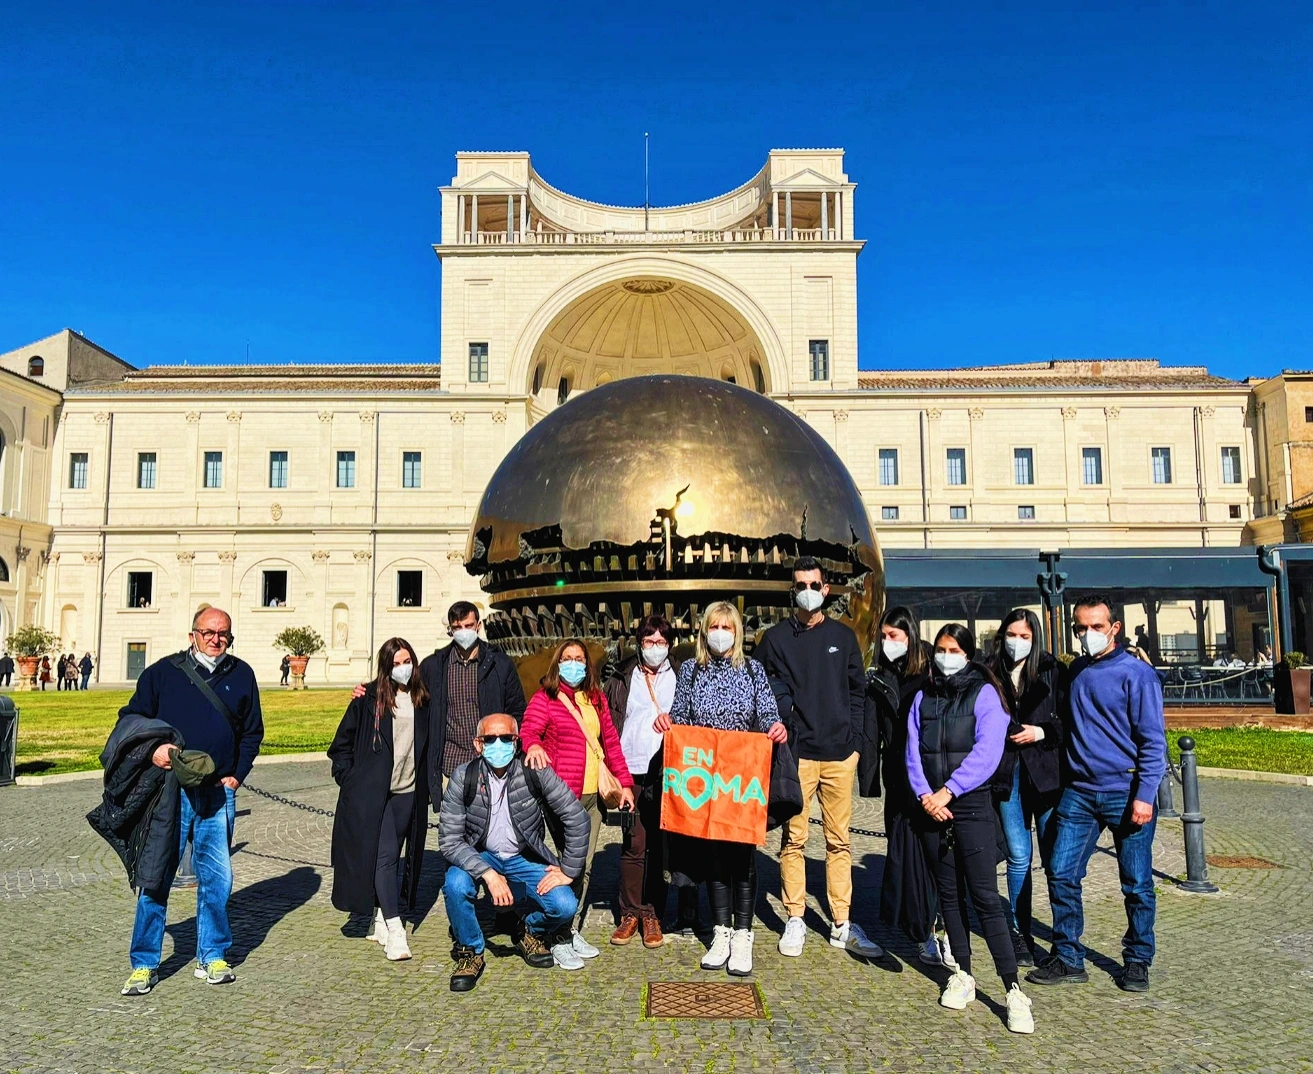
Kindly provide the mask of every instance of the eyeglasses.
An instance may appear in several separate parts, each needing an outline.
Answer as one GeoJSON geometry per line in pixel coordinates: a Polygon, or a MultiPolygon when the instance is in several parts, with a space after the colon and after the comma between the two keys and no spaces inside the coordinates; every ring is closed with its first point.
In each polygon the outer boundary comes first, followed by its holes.
{"type": "Polygon", "coordinates": [[[818,581],[806,582],[799,581],[794,583],[793,588],[799,591],[803,591],[809,589],[815,591],[820,591],[825,584],[823,581],[819,582],[818,581]]]}
{"type": "Polygon", "coordinates": [[[197,637],[204,641],[211,641],[216,639],[229,644],[233,641],[234,635],[229,631],[220,631],[195,629],[193,632],[197,637]]]}
{"type": "Polygon", "coordinates": [[[490,745],[498,742],[512,744],[517,740],[519,736],[515,734],[489,734],[480,736],[479,741],[486,745],[490,745]]]}

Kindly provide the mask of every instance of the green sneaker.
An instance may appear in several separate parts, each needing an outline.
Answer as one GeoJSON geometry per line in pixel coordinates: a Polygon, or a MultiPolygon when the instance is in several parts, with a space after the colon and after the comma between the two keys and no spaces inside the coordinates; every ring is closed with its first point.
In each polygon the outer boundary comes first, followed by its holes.
{"type": "Polygon", "coordinates": [[[159,983],[158,972],[154,969],[141,968],[133,970],[121,990],[121,996],[135,996],[148,994],[159,983]]]}
{"type": "Polygon", "coordinates": [[[236,973],[224,959],[216,959],[205,965],[198,963],[193,975],[198,979],[205,980],[208,984],[217,985],[231,983],[237,979],[236,973]]]}

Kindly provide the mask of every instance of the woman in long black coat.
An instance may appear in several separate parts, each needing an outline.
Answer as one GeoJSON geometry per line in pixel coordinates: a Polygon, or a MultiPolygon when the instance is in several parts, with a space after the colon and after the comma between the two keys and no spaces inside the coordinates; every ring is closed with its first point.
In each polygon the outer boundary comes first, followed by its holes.
{"type": "Polygon", "coordinates": [[[399,909],[398,865],[403,842],[405,846],[406,903],[414,905],[423,859],[430,796],[428,754],[429,699],[413,648],[402,638],[391,638],[380,648],[376,679],[369,684],[364,695],[351,701],[328,750],[333,776],[340,788],[332,835],[333,905],[344,912],[375,915],[374,939],[384,946],[387,958],[394,961],[411,958],[399,909]]]}
{"type": "Polygon", "coordinates": [[[918,835],[924,823],[925,813],[910,785],[905,761],[909,710],[915,697],[928,680],[931,658],[929,647],[920,640],[916,620],[906,607],[896,606],[887,610],[880,622],[881,646],[868,673],[868,703],[873,706],[879,730],[887,850],[881,885],[880,921],[899,930],[918,945],[923,961],[939,963],[941,954],[934,932],[938,903],[934,880],[918,835]]]}

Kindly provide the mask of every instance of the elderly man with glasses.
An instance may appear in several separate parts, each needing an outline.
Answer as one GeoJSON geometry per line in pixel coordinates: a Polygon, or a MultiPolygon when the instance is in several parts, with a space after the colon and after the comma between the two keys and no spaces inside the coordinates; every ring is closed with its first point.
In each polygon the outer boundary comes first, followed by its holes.
{"type": "Polygon", "coordinates": [[[484,934],[476,916],[475,901],[479,881],[485,885],[496,907],[508,909],[519,903],[533,903],[517,945],[526,963],[533,968],[552,968],[553,958],[547,939],[576,914],[578,901],[569,884],[583,871],[587,859],[590,824],[588,814],[568,786],[549,768],[533,771],[522,764],[517,721],[508,714],[492,714],[480,719],[473,742],[477,757],[454,770],[440,809],[439,848],[448,863],[443,894],[455,941],[455,966],[450,983],[451,991],[464,992],[474,989],[484,968],[484,934]],[[565,833],[563,849],[558,859],[544,838],[547,814],[560,821],[565,833]]]}
{"type": "MultiPolygon", "coordinates": [[[[252,667],[228,652],[233,640],[230,615],[214,607],[200,610],[193,619],[189,648],[150,664],[137,680],[135,692],[118,716],[136,715],[160,721],[173,727],[187,750],[207,753],[214,762],[214,774],[198,785],[180,786],[176,780],[167,781],[164,793],[179,793],[179,842],[173,868],[189,840],[192,845],[192,865],[197,878],[197,962],[193,976],[210,984],[230,984],[237,976],[224,958],[233,940],[226,910],[232,887],[230,847],[235,815],[235,791],[251,770],[264,734],[258,687],[252,667]]],[[[144,995],[156,987],[165,926],[171,867],[161,890],[139,890],[130,954],[132,973],[120,992],[127,996],[144,995]]],[[[161,769],[171,769],[173,745],[165,743],[154,750],[151,762],[161,769]]]]}

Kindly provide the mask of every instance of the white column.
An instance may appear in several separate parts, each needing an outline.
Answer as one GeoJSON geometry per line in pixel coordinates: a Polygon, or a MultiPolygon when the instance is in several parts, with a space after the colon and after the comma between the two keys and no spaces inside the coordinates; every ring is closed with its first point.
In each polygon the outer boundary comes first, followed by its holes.
{"type": "Polygon", "coordinates": [[[821,236],[822,240],[828,238],[829,218],[828,208],[829,204],[829,192],[822,192],[821,209],[821,236]]]}
{"type": "Polygon", "coordinates": [[[519,198],[520,206],[520,232],[521,242],[528,229],[528,215],[527,194],[521,194],[519,198]]]}
{"type": "Polygon", "coordinates": [[[513,242],[514,230],[514,195],[508,195],[506,200],[507,202],[507,213],[506,234],[508,243],[513,242]]]}
{"type": "Polygon", "coordinates": [[[479,228],[478,211],[478,196],[475,194],[471,196],[471,225],[472,241],[478,243],[478,232],[479,228]]]}
{"type": "Polygon", "coordinates": [[[792,240],[793,236],[791,191],[785,193],[786,219],[786,237],[792,240]]]}
{"type": "Polygon", "coordinates": [[[772,221],[774,238],[780,238],[779,207],[779,197],[778,192],[772,192],[772,221]]]}
{"type": "Polygon", "coordinates": [[[456,195],[457,207],[457,243],[461,243],[464,241],[465,219],[465,196],[461,194],[456,195]]]}
{"type": "Polygon", "coordinates": [[[835,195],[835,236],[836,240],[840,240],[844,237],[842,192],[836,190],[835,195]]]}

